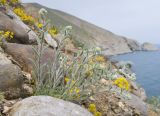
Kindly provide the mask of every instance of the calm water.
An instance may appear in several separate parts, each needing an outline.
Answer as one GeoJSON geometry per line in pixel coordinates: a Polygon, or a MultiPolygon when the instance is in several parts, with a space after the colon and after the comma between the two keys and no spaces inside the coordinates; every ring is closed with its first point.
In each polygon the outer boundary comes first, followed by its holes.
{"type": "Polygon", "coordinates": [[[113,59],[121,61],[132,61],[133,63],[133,67],[132,67],[134,72],[136,73],[137,77],[137,82],[145,89],[148,96],[160,96],[160,51],[156,52],[137,52],[129,54],[121,55],[114,56],[113,59]]]}

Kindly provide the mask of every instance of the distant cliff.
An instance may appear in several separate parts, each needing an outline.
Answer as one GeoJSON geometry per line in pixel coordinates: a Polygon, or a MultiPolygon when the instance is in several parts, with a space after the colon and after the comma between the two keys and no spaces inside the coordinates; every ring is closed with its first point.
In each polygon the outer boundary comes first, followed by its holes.
{"type": "Polygon", "coordinates": [[[142,50],[147,51],[155,51],[160,49],[155,45],[151,43],[146,42],[142,44],[142,50]]]}
{"type": "Polygon", "coordinates": [[[36,17],[38,16],[37,12],[40,8],[44,7],[43,8],[47,9],[47,10],[49,14],[48,16],[51,21],[51,23],[55,25],[56,27],[60,28],[60,26],[72,25],[73,29],[73,34],[72,32],[73,38],[76,42],[80,43],[86,47],[90,48],[91,47],[98,46],[102,48],[104,52],[105,55],[111,55],[127,53],[138,50],[141,50],[141,46],[140,45],[137,41],[120,36],[117,35],[111,32],[94,25],[94,24],[89,23],[74,16],[68,14],[61,11],[56,10],[48,8],[44,6],[42,6],[36,3],[32,3],[28,4],[24,4],[24,6],[26,9],[26,11],[36,17]]]}

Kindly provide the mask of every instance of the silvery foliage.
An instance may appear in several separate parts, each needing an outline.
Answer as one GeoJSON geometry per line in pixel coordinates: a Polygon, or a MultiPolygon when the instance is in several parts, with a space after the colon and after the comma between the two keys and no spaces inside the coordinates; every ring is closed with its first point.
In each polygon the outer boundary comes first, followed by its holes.
{"type": "Polygon", "coordinates": [[[35,66],[34,71],[34,73],[36,81],[36,94],[38,95],[40,94],[49,95],[63,99],[73,99],[75,93],[68,94],[69,91],[75,87],[78,87],[81,91],[81,95],[79,99],[83,99],[91,95],[92,93],[93,92],[88,93],[86,88],[95,83],[97,83],[103,72],[99,67],[98,64],[97,64],[92,67],[94,71],[94,74],[92,78],[87,78],[86,75],[87,67],[85,67],[87,64],[89,60],[89,56],[94,54],[97,51],[85,49],[80,50],[74,58],[73,56],[71,64],[67,65],[69,59],[68,58],[63,52],[64,43],[65,39],[70,38],[72,29],[72,26],[67,26],[63,28],[60,32],[61,37],[63,38],[59,41],[57,49],[54,49],[54,62],[52,62],[45,64],[41,64],[41,59],[43,55],[44,51],[47,47],[44,41],[45,34],[47,33],[47,29],[46,29],[48,22],[44,21],[47,12],[43,9],[41,9],[39,13],[41,16],[43,24],[43,28],[39,29],[40,35],[38,41],[37,39],[38,47],[39,48],[33,48],[33,49],[36,54],[36,58],[33,62],[35,66]],[[64,81],[66,77],[67,76],[71,80],[67,83],[64,81]],[[72,84],[72,81],[74,81],[74,84],[72,84]]]}
{"type": "Polygon", "coordinates": [[[124,62],[124,61],[117,63],[118,68],[119,68],[118,72],[121,72],[119,73],[125,76],[125,77],[129,79],[134,81],[135,79],[136,81],[136,74],[131,71],[131,70],[133,63],[129,61],[124,62]]]}

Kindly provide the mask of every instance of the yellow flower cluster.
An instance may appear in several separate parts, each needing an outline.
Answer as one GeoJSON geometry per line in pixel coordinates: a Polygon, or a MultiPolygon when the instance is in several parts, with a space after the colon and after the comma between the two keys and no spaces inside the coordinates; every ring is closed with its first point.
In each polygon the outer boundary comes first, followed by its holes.
{"type": "Polygon", "coordinates": [[[86,75],[86,77],[90,77],[93,76],[93,70],[89,70],[85,73],[86,75]]]}
{"type": "Polygon", "coordinates": [[[90,104],[88,110],[89,111],[95,115],[93,116],[102,116],[102,114],[101,113],[97,111],[96,106],[95,104],[90,104]]]}
{"type": "Polygon", "coordinates": [[[91,57],[89,60],[89,64],[93,65],[94,64],[97,62],[102,63],[104,63],[106,60],[104,56],[98,55],[97,56],[91,57]]]}
{"type": "MultiPolygon", "coordinates": [[[[69,92],[72,93],[76,92],[74,93],[79,94],[80,90],[78,87],[73,87],[75,88],[71,88],[69,92]]],[[[65,77],[65,83],[68,83],[70,81],[69,77],[65,77]]],[[[72,85],[76,82],[72,80],[71,85],[72,83],[72,85]]]]}
{"type": "Polygon", "coordinates": [[[14,5],[21,2],[19,1],[21,0],[0,0],[0,4],[2,5],[6,5],[10,4],[14,5]]]}
{"type": "Polygon", "coordinates": [[[13,39],[14,35],[14,33],[9,31],[0,31],[0,36],[3,36],[5,39],[10,38],[8,39],[13,39]]]}
{"type": "Polygon", "coordinates": [[[48,30],[49,34],[52,34],[50,35],[54,36],[58,34],[58,31],[54,26],[48,30]]]}
{"type": "Polygon", "coordinates": [[[12,11],[14,11],[14,13],[20,17],[22,21],[28,24],[34,24],[34,22],[35,22],[33,17],[26,14],[25,11],[21,8],[16,8],[12,11]]]}
{"type": "MultiPolygon", "coordinates": [[[[65,83],[67,83],[71,80],[70,79],[69,77],[65,77],[65,83]]],[[[76,82],[72,80],[72,84],[74,84],[76,82]]]]}
{"type": "Polygon", "coordinates": [[[20,0],[10,0],[11,3],[14,4],[20,3],[20,0]]]}
{"type": "Polygon", "coordinates": [[[129,90],[130,86],[129,82],[125,79],[127,78],[121,77],[119,78],[117,78],[114,82],[115,85],[122,89],[129,90]]]}
{"type": "Polygon", "coordinates": [[[2,5],[6,5],[7,4],[7,0],[0,0],[0,4],[2,5]]]}
{"type": "Polygon", "coordinates": [[[37,26],[38,28],[42,28],[43,26],[43,24],[42,23],[38,23],[37,26]]]}
{"type": "Polygon", "coordinates": [[[78,87],[73,87],[75,88],[70,89],[70,93],[76,92],[74,93],[79,94],[80,90],[78,87]]]}
{"type": "Polygon", "coordinates": [[[105,62],[106,61],[104,57],[105,56],[101,56],[99,55],[95,57],[95,61],[100,62],[105,62]]]}

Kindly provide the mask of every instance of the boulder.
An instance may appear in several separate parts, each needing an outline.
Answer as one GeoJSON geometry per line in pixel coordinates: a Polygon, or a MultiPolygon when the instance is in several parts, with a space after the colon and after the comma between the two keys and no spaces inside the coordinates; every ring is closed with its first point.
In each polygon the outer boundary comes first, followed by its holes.
{"type": "Polygon", "coordinates": [[[27,93],[24,89],[26,88],[23,88],[23,85],[25,80],[22,73],[20,68],[17,66],[13,64],[9,64],[1,65],[0,63],[0,91],[3,92],[4,92],[5,98],[8,99],[13,99],[21,97],[25,97],[29,95],[31,93],[27,93]]]}
{"type": "Polygon", "coordinates": [[[49,46],[54,47],[52,48],[57,48],[58,46],[57,42],[55,41],[49,33],[48,33],[46,34],[45,35],[45,40],[49,46]]]}
{"type": "Polygon", "coordinates": [[[147,51],[154,51],[158,50],[158,47],[155,47],[157,46],[151,43],[146,42],[142,44],[142,50],[147,51]]]}
{"type": "Polygon", "coordinates": [[[23,76],[21,69],[17,66],[13,64],[12,64],[11,60],[8,59],[6,54],[5,54],[2,52],[0,52],[0,91],[5,93],[4,94],[6,99],[13,99],[21,97],[24,97],[32,94],[33,92],[27,90],[30,89],[30,90],[33,89],[29,87],[27,83],[27,85],[24,83],[28,82],[28,79],[23,76]]]}
{"type": "MultiPolygon", "coordinates": [[[[8,54],[12,56],[14,59],[15,60],[20,64],[23,70],[23,71],[30,72],[30,74],[33,69],[33,65],[34,67],[32,60],[36,59],[35,58],[35,54],[33,50],[33,47],[35,47],[36,49],[37,45],[33,46],[31,45],[27,45],[12,43],[4,43],[3,46],[4,51],[8,54]]],[[[53,62],[54,60],[54,50],[50,48],[46,48],[44,52],[43,56],[41,60],[42,60],[42,64],[49,63],[53,62]]]]}
{"type": "MultiPolygon", "coordinates": [[[[28,34],[29,39],[29,43],[32,44],[37,42],[36,39],[37,41],[38,37],[35,32],[24,23],[22,21],[13,11],[9,10],[8,13],[9,15],[13,16],[13,21],[22,28],[24,29],[22,30],[26,31],[24,32],[28,34]]],[[[22,39],[23,39],[23,38],[22,37],[22,39]]]]}
{"type": "Polygon", "coordinates": [[[136,82],[131,81],[130,83],[131,89],[131,93],[132,93],[137,96],[142,100],[144,101],[148,98],[147,97],[146,93],[144,89],[138,86],[136,82]]]}
{"type": "Polygon", "coordinates": [[[92,114],[88,112],[88,111],[77,105],[63,100],[47,96],[34,96],[27,98],[21,101],[16,103],[11,109],[9,113],[9,116],[92,116],[92,114]]]}
{"type": "Polygon", "coordinates": [[[25,44],[29,43],[29,37],[27,33],[23,27],[15,22],[13,19],[13,17],[11,15],[7,14],[7,11],[3,10],[3,13],[2,10],[0,10],[0,30],[9,31],[13,32],[14,34],[14,39],[11,39],[10,42],[15,42],[25,44]]]}
{"type": "Polygon", "coordinates": [[[0,65],[4,65],[11,64],[11,62],[6,56],[4,53],[0,52],[0,65]]]}
{"type": "Polygon", "coordinates": [[[140,110],[141,115],[139,116],[148,116],[148,107],[146,103],[137,96],[133,94],[129,94],[131,95],[131,99],[125,100],[125,101],[129,106],[134,108],[138,110],[139,112],[140,110]]]}

